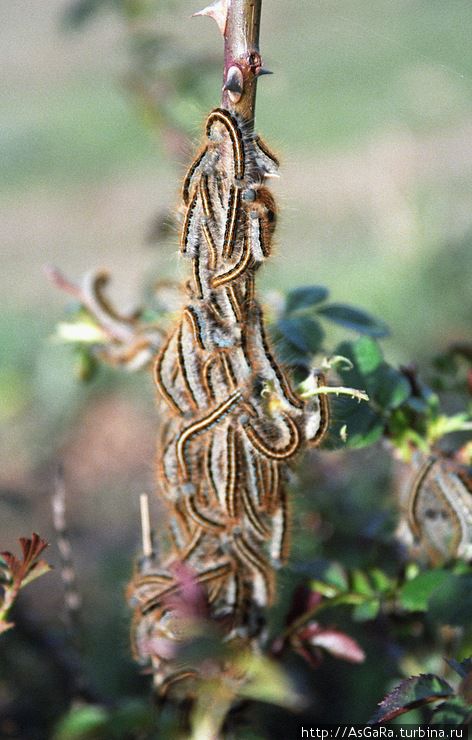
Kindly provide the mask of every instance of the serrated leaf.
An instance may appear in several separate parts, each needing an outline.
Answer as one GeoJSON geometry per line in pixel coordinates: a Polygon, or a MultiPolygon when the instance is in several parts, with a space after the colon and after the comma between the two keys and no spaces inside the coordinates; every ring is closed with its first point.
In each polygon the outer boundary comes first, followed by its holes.
{"type": "Polygon", "coordinates": [[[380,600],[376,598],[367,600],[362,603],[354,607],[353,614],[353,619],[360,622],[372,620],[376,618],[380,610],[380,600]]]}
{"type": "Polygon", "coordinates": [[[439,588],[450,575],[445,570],[429,570],[421,573],[411,580],[405,582],[399,592],[400,602],[404,609],[411,611],[427,611],[429,600],[435,590],[439,588]]]}
{"type": "Polygon", "coordinates": [[[382,321],[373,317],[364,311],[342,304],[333,303],[329,305],[318,308],[317,313],[327,319],[343,327],[371,337],[384,337],[389,334],[389,330],[386,324],[382,321]]]}
{"type": "Polygon", "coordinates": [[[302,286],[293,290],[288,294],[284,313],[289,314],[300,310],[304,310],[325,301],[329,295],[329,291],[323,286],[313,285],[315,286],[302,286]]]}
{"type": "Polygon", "coordinates": [[[432,674],[423,674],[418,676],[411,677],[403,681],[390,692],[385,697],[379,704],[379,708],[370,720],[368,724],[375,724],[388,721],[415,708],[453,695],[453,690],[449,684],[439,677],[432,674]]]}
{"type": "Polygon", "coordinates": [[[303,353],[314,354],[318,352],[321,348],[324,336],[324,333],[318,321],[306,316],[300,316],[292,318],[280,319],[277,323],[276,328],[279,333],[298,350],[303,353]]]}

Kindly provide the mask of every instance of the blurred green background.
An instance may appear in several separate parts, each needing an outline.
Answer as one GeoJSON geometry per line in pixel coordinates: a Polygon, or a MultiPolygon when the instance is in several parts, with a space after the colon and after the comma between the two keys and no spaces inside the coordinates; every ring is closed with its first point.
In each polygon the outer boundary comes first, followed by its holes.
{"type": "MultiPolygon", "coordinates": [[[[155,420],[152,382],[147,376],[125,377],[103,372],[88,388],[76,381],[71,351],[49,341],[66,301],[44,278],[41,265],[54,263],[73,279],[92,267],[109,267],[113,275],[112,295],[122,307],[131,307],[155,277],[181,278],[176,232],[158,242],[148,238],[153,225],[177,205],[180,181],[207,111],[219,103],[221,40],[209,19],[189,17],[198,7],[190,0],[148,4],[164,44],[163,67],[179,64],[183,56],[206,61],[179,83],[182,95],[167,95],[167,118],[187,132],[169,143],[143,103],[126,89],[132,56],[127,25],[111,0],[87,23],[73,30],[64,20],[71,0],[0,1],[0,119],[2,248],[0,338],[0,419],[4,429],[0,459],[0,548],[14,549],[17,537],[35,530],[53,541],[48,504],[56,461],[64,462],[69,498],[68,517],[85,608],[85,654],[99,686],[113,693],[141,690],[127,654],[127,612],[122,594],[138,539],[138,493],[152,489],[155,420]]],[[[390,360],[423,362],[452,341],[470,337],[472,257],[472,5],[464,0],[347,0],[264,0],[261,47],[266,66],[276,74],[261,80],[258,93],[257,128],[282,158],[281,179],[274,185],[281,211],[274,258],[259,280],[265,290],[283,290],[301,284],[322,283],[330,288],[332,299],[362,307],[385,320],[394,332],[384,346],[390,360]]],[[[58,573],[47,576],[21,596],[41,623],[57,624],[63,598],[58,573]]],[[[32,679],[26,657],[23,681],[32,679]]],[[[19,650],[12,636],[6,650],[19,650]]],[[[374,465],[375,452],[362,458],[374,465]]],[[[58,562],[54,545],[49,560],[58,562]]]]}

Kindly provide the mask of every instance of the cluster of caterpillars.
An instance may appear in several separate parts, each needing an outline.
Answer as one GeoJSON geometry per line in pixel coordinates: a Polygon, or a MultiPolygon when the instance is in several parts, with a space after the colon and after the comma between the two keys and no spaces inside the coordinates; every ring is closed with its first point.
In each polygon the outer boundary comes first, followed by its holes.
{"type": "MultiPolygon", "coordinates": [[[[183,562],[206,592],[212,616],[227,625],[227,633],[249,638],[257,633],[261,610],[274,600],[274,572],[287,558],[288,509],[285,488],[287,465],[305,446],[319,444],[328,426],[327,396],[314,394],[310,400],[303,400],[292,390],[286,374],[274,359],[264,326],[262,309],[255,297],[254,282],[256,269],[270,256],[277,209],[265,181],[277,173],[278,161],[261,140],[224,108],[214,109],[206,120],[206,142],[185,176],[182,193],[183,211],[180,252],[192,264],[191,278],[186,285],[188,298],[179,320],[165,339],[154,364],[154,375],[159,395],[160,429],[157,450],[157,490],[166,507],[173,545],[167,557],[139,566],[129,590],[135,609],[133,628],[135,650],[140,660],[152,659],[156,682],[163,689],[174,678],[171,665],[155,646],[179,639],[178,619],[169,606],[169,599],[179,588],[174,565],[183,562]]],[[[324,377],[314,382],[324,386],[324,377]]]]}

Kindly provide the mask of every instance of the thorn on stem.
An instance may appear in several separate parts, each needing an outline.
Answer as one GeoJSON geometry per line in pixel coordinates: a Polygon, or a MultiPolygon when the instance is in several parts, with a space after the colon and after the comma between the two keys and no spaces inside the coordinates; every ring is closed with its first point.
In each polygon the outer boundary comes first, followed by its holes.
{"type": "Polygon", "coordinates": [[[228,92],[229,97],[232,103],[237,103],[241,98],[244,87],[244,80],[242,71],[238,66],[234,65],[228,69],[225,83],[223,90],[228,92]]]}
{"type": "Polygon", "coordinates": [[[216,0],[215,2],[209,5],[200,11],[193,13],[192,17],[201,16],[207,16],[213,18],[217,24],[222,35],[224,36],[227,20],[229,0],[216,0]]]}

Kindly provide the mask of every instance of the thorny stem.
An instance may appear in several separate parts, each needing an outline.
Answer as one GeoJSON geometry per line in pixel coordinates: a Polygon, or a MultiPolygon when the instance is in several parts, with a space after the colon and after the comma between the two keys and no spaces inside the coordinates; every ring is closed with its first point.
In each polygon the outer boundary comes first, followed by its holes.
{"type": "Polygon", "coordinates": [[[222,102],[224,107],[235,112],[252,126],[254,120],[257,78],[260,73],[262,66],[259,50],[259,37],[262,0],[228,0],[226,23],[224,34],[224,87],[228,82],[228,72],[235,67],[242,73],[243,88],[240,99],[236,100],[229,90],[223,89],[222,102]]]}
{"type": "Polygon", "coordinates": [[[224,38],[224,65],[222,106],[228,110],[235,113],[252,129],[254,124],[256,89],[257,77],[269,72],[263,68],[259,50],[259,36],[262,0],[216,0],[210,5],[193,15],[208,16],[215,20],[224,38]]]}

